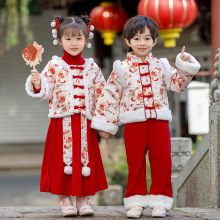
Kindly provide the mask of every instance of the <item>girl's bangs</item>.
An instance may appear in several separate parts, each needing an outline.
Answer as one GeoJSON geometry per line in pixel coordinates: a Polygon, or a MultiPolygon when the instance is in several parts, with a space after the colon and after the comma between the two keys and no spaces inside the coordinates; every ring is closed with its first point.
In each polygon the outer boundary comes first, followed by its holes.
{"type": "Polygon", "coordinates": [[[65,28],[63,33],[62,36],[74,36],[72,37],[77,36],[82,36],[83,34],[83,32],[79,25],[75,23],[72,23],[65,28]]]}

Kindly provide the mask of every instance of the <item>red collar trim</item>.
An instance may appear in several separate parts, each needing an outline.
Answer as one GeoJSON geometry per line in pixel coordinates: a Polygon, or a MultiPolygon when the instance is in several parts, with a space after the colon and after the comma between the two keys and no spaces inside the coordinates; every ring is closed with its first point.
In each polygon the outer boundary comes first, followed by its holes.
{"type": "Polygon", "coordinates": [[[82,55],[82,52],[75,56],[73,56],[68,53],[64,50],[64,52],[63,50],[64,56],[61,58],[69,65],[81,65],[85,64],[85,60],[83,59],[81,55],[82,55]]]}

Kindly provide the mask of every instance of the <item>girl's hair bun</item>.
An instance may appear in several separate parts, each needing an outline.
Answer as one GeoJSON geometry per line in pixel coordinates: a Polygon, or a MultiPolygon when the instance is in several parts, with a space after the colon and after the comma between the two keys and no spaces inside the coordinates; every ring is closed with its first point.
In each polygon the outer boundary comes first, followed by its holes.
{"type": "Polygon", "coordinates": [[[64,19],[62,18],[64,17],[58,16],[54,19],[56,20],[57,18],[60,24],[63,22],[64,19]]]}
{"type": "Polygon", "coordinates": [[[89,24],[91,20],[88,16],[89,15],[81,15],[81,19],[86,23],[87,26],[89,24]]]}

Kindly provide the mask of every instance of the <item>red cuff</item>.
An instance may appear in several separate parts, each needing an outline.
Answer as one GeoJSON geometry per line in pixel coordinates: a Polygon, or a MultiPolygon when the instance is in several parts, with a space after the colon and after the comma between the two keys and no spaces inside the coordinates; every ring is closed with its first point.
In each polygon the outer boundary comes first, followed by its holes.
{"type": "Polygon", "coordinates": [[[41,87],[38,89],[35,88],[33,83],[33,89],[35,93],[39,93],[41,89],[41,87]]]}

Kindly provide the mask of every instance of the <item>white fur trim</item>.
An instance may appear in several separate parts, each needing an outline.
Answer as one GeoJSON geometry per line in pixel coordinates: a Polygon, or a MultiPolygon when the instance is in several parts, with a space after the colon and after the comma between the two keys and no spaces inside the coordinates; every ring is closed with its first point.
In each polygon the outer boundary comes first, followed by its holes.
{"type": "Polygon", "coordinates": [[[89,167],[85,166],[83,166],[82,169],[82,175],[85,177],[90,176],[91,170],[89,167]]]}
{"type": "MultiPolygon", "coordinates": [[[[144,108],[142,108],[136,111],[129,111],[123,112],[119,114],[119,121],[122,125],[123,124],[138,122],[142,122],[147,120],[145,116],[144,108]]],[[[163,107],[165,108],[160,109],[156,109],[157,117],[156,119],[159,120],[163,120],[172,121],[172,119],[171,110],[167,108],[163,107]]]]}
{"type": "Polygon", "coordinates": [[[74,115],[74,113],[71,113],[59,114],[54,115],[49,113],[48,116],[48,118],[60,118],[72,115],[74,115]]]}
{"type": "Polygon", "coordinates": [[[65,166],[64,169],[64,173],[68,175],[71,175],[72,173],[72,166],[65,166]]]}
{"type": "Polygon", "coordinates": [[[161,58],[160,60],[163,65],[164,69],[166,84],[166,89],[169,90],[171,82],[172,74],[171,75],[171,70],[170,66],[171,67],[168,60],[165,58],[161,58]]]}
{"type": "Polygon", "coordinates": [[[165,208],[168,211],[172,208],[173,204],[173,198],[167,196],[161,195],[149,195],[149,207],[153,208],[158,206],[161,207],[165,208]]]}
{"type": "Polygon", "coordinates": [[[26,81],[25,88],[26,91],[28,95],[34,98],[41,99],[39,100],[44,100],[45,94],[46,96],[45,87],[46,87],[45,84],[44,80],[41,74],[41,89],[39,93],[35,93],[33,89],[33,84],[31,82],[31,76],[28,77],[26,81]]]}
{"type": "Polygon", "coordinates": [[[146,196],[140,195],[134,195],[136,196],[127,197],[129,198],[124,198],[124,205],[126,210],[127,208],[127,210],[131,208],[136,206],[140,206],[144,208],[147,208],[148,206],[149,201],[148,203],[148,201],[149,199],[147,195],[146,196]]]}
{"type": "Polygon", "coordinates": [[[123,112],[119,114],[119,119],[120,123],[124,124],[138,122],[146,121],[147,120],[145,116],[144,108],[142,108],[136,111],[129,111],[123,112]]]}
{"type": "Polygon", "coordinates": [[[103,131],[111,134],[114,135],[116,134],[118,130],[118,126],[114,124],[105,122],[101,120],[99,120],[95,118],[93,118],[91,124],[91,128],[95,128],[94,129],[103,131]]]}
{"type": "Polygon", "coordinates": [[[166,120],[171,122],[172,121],[172,117],[171,110],[165,107],[164,108],[158,109],[156,109],[157,116],[157,120],[166,120]]]}
{"type": "Polygon", "coordinates": [[[200,65],[198,61],[191,55],[185,52],[185,54],[190,56],[190,62],[182,61],[180,58],[181,53],[180,53],[177,55],[175,64],[177,68],[190,74],[191,74],[195,75],[199,70],[201,66],[200,65]]]}
{"type": "Polygon", "coordinates": [[[122,90],[125,86],[125,81],[124,77],[122,73],[122,69],[121,62],[120,60],[116,60],[113,64],[113,68],[116,69],[117,73],[119,75],[120,83],[121,81],[122,90]]]}
{"type": "Polygon", "coordinates": [[[86,114],[87,118],[91,120],[92,118],[92,116],[89,110],[89,99],[88,86],[86,73],[87,73],[91,66],[94,61],[94,59],[90,58],[86,60],[86,65],[83,71],[83,80],[85,95],[85,100],[86,110],[86,114]]]}

